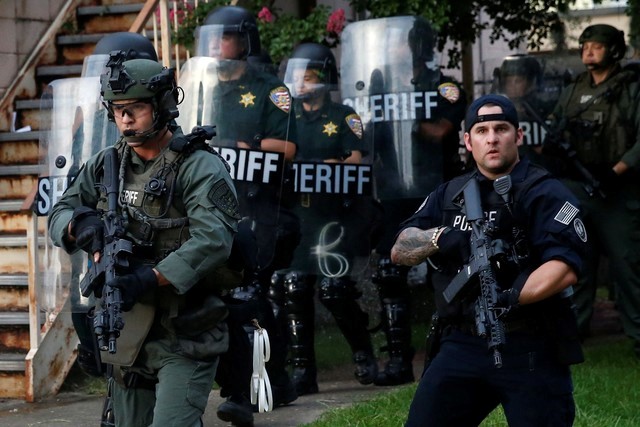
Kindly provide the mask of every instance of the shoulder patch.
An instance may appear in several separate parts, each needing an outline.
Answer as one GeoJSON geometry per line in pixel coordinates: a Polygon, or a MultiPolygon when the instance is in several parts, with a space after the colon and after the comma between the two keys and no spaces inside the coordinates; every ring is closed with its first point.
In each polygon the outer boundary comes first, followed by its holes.
{"type": "Polygon", "coordinates": [[[236,219],[240,219],[239,207],[237,199],[228,185],[225,180],[222,179],[217,181],[213,187],[209,192],[208,196],[210,201],[221,211],[225,214],[236,219]]]}
{"type": "Polygon", "coordinates": [[[567,225],[575,218],[578,213],[579,209],[568,202],[565,203],[558,212],[553,219],[565,225],[567,225]]]}
{"type": "Polygon", "coordinates": [[[352,113],[345,117],[345,121],[353,133],[360,139],[362,139],[363,133],[363,127],[361,119],[359,115],[355,113],[352,113]]]}
{"type": "Polygon", "coordinates": [[[574,223],[573,221],[574,228],[579,238],[585,243],[587,242],[587,233],[586,228],[584,224],[580,218],[575,218],[574,223]]]}
{"type": "Polygon", "coordinates": [[[269,95],[269,98],[274,105],[286,113],[289,113],[291,109],[291,102],[292,104],[291,96],[287,88],[283,86],[281,86],[272,90],[269,95]]]}
{"type": "Polygon", "coordinates": [[[452,104],[458,101],[460,97],[460,91],[459,87],[455,84],[451,82],[446,82],[438,85],[438,93],[452,104]]]}

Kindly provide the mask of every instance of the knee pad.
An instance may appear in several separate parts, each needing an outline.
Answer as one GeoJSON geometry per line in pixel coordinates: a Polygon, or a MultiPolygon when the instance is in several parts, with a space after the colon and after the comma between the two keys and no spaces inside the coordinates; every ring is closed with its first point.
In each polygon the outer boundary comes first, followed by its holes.
{"type": "Polygon", "coordinates": [[[409,267],[395,264],[388,257],[384,257],[379,260],[376,271],[372,277],[372,282],[376,284],[379,293],[381,298],[394,298],[403,297],[408,295],[408,289],[407,278],[409,267]]]}
{"type": "Polygon", "coordinates": [[[284,280],[284,287],[286,294],[286,306],[289,313],[298,313],[307,311],[310,304],[313,305],[314,287],[316,276],[297,271],[292,271],[287,273],[284,280]]]}
{"type": "Polygon", "coordinates": [[[332,301],[349,300],[354,300],[359,298],[362,294],[356,287],[356,282],[350,279],[344,277],[338,278],[330,278],[326,277],[322,279],[320,286],[319,296],[322,303],[326,305],[332,301]]]}

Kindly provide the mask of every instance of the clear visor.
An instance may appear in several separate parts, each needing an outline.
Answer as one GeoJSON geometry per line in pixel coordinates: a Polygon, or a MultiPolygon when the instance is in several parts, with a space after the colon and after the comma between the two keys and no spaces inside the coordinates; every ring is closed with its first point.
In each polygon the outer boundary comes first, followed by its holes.
{"type": "Polygon", "coordinates": [[[294,98],[305,98],[320,93],[337,89],[334,85],[325,82],[331,77],[325,74],[318,68],[318,64],[308,59],[302,58],[293,58],[288,61],[286,70],[285,71],[284,82],[289,89],[294,98]]]}
{"type": "Polygon", "coordinates": [[[212,57],[218,59],[237,59],[241,58],[246,50],[246,44],[243,36],[236,32],[230,30],[228,26],[218,25],[209,25],[199,27],[196,31],[196,56],[212,57]]]}
{"type": "Polygon", "coordinates": [[[84,58],[82,73],[82,77],[96,77],[101,75],[105,72],[107,63],[109,59],[109,54],[93,54],[88,56],[84,58]]]}

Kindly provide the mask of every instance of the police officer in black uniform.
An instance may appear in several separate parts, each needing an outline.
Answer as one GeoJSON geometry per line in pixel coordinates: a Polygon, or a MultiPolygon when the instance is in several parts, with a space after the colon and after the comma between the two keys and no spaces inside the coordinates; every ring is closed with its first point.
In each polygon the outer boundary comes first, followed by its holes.
{"type": "MultiPolygon", "coordinates": [[[[357,289],[358,259],[368,260],[370,252],[371,205],[373,201],[370,195],[310,193],[303,193],[298,196],[296,211],[302,223],[302,239],[292,263],[292,271],[282,272],[273,276],[271,297],[275,304],[285,303],[293,369],[293,380],[299,395],[318,392],[314,340],[315,310],[314,289],[320,275],[318,294],[321,303],[330,311],[351,349],[356,368],[354,374],[361,384],[371,384],[377,376],[377,365],[368,328],[368,317],[356,300],[363,294],[357,289]],[[276,295],[279,288],[284,297],[276,295]]],[[[360,165],[365,149],[362,139],[362,121],[351,107],[332,101],[330,92],[337,88],[338,75],[335,57],[328,47],[317,43],[304,43],[296,47],[288,61],[284,80],[294,96],[297,129],[300,136],[297,159],[306,162],[306,166],[325,165],[360,165]]]]}
{"type": "Polygon", "coordinates": [[[577,199],[545,170],[518,157],[518,144],[523,138],[514,104],[501,95],[485,95],[472,103],[466,115],[464,140],[476,163],[477,169],[443,184],[429,195],[419,210],[402,225],[392,251],[392,260],[398,264],[414,265],[430,258],[438,268],[433,278],[437,312],[440,318],[439,337],[434,338],[440,351],[430,353],[432,357],[416,391],[406,426],[477,425],[501,403],[509,425],[571,426],[575,415],[572,381],[569,365],[583,361],[575,319],[568,295],[580,271],[587,238],[577,199]],[[480,301],[478,275],[472,275],[465,284],[468,293],[457,299],[446,299],[443,293],[462,264],[472,265],[469,225],[465,217],[464,200],[460,200],[460,192],[472,179],[478,186],[482,212],[494,243],[502,243],[503,256],[490,258],[497,288],[490,311],[498,314],[504,333],[499,348],[501,355],[500,364],[491,350],[488,339],[479,334],[476,303],[480,301]],[[510,185],[494,188],[494,180],[510,177],[510,185]]]}

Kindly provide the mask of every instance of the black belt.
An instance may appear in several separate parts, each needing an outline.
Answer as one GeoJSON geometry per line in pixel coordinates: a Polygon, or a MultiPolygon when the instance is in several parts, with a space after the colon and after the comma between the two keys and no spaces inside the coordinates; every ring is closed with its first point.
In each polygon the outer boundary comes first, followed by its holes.
{"type": "MultiPolygon", "coordinates": [[[[519,319],[507,319],[504,321],[505,333],[513,333],[515,332],[533,335],[541,335],[545,333],[547,329],[544,322],[540,319],[524,318],[519,319]]],[[[454,322],[452,323],[445,323],[443,330],[443,337],[457,331],[472,336],[478,336],[475,323],[465,322],[454,322]]]]}
{"type": "Polygon", "coordinates": [[[152,379],[148,378],[141,375],[137,373],[129,371],[123,374],[123,381],[126,388],[130,388],[145,389],[155,391],[155,387],[158,382],[158,378],[152,379]]]}

